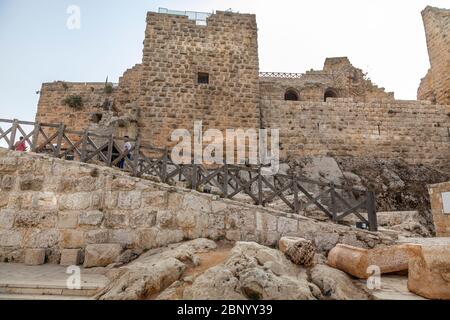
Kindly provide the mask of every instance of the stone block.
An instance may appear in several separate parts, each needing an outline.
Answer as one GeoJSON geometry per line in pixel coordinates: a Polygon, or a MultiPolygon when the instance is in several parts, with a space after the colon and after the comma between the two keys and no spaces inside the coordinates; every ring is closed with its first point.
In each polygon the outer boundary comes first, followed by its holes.
{"type": "Polygon", "coordinates": [[[109,241],[112,243],[118,243],[122,245],[124,247],[129,246],[135,243],[136,241],[136,231],[134,230],[117,229],[113,230],[109,230],[109,241]]]}
{"type": "Polygon", "coordinates": [[[45,263],[45,249],[40,248],[38,249],[27,249],[25,250],[25,254],[24,263],[27,265],[41,265],[45,263]]]}
{"type": "Polygon", "coordinates": [[[64,229],[66,230],[61,230],[61,241],[60,246],[63,248],[71,249],[82,248],[85,246],[85,239],[83,230],[68,229],[64,229]]]}
{"type": "Polygon", "coordinates": [[[52,192],[40,192],[38,193],[33,195],[32,198],[32,205],[33,209],[41,211],[56,211],[57,209],[57,199],[56,195],[52,192]]]}
{"type": "Polygon", "coordinates": [[[106,230],[95,230],[87,231],[85,234],[85,239],[87,244],[96,244],[107,243],[109,239],[109,231],[105,229],[106,230]]]}
{"type": "Polygon", "coordinates": [[[411,292],[430,299],[441,299],[450,300],[450,245],[426,245],[413,247],[416,253],[409,261],[408,280],[408,288],[411,292]]]}
{"type": "Polygon", "coordinates": [[[77,193],[62,195],[59,201],[59,206],[61,210],[84,210],[88,209],[91,203],[91,193],[85,192],[81,192],[77,193]]]}
{"type": "Polygon", "coordinates": [[[107,266],[112,263],[118,258],[122,251],[122,246],[119,244],[92,244],[86,246],[85,253],[84,266],[85,268],[96,267],[103,267],[107,266]]]}
{"type": "Polygon", "coordinates": [[[60,265],[64,266],[79,265],[81,262],[82,255],[82,251],[79,249],[65,249],[61,251],[61,256],[60,265]]]}
{"type": "Polygon", "coordinates": [[[57,228],[65,229],[69,229],[76,228],[78,224],[78,212],[62,212],[58,214],[58,217],[57,228]]]}
{"type": "Polygon", "coordinates": [[[103,212],[99,211],[85,211],[87,212],[82,212],[79,216],[78,221],[80,225],[84,225],[99,226],[103,220],[104,215],[103,212]]]}
{"type": "Polygon", "coordinates": [[[9,230],[0,230],[0,247],[17,247],[21,245],[22,239],[22,235],[19,231],[9,230]]]}
{"type": "Polygon", "coordinates": [[[9,210],[5,209],[0,211],[0,229],[9,229],[13,228],[15,218],[15,214],[16,215],[14,210],[9,210]]]}
{"type": "Polygon", "coordinates": [[[278,222],[278,232],[282,234],[284,234],[293,233],[297,231],[298,220],[282,217],[279,217],[278,222]]]}
{"type": "Polygon", "coordinates": [[[329,266],[339,269],[360,279],[367,279],[371,274],[368,270],[369,266],[377,266],[380,270],[380,274],[382,274],[408,270],[408,266],[409,260],[417,254],[417,250],[413,249],[418,245],[410,244],[394,245],[385,247],[381,247],[373,249],[365,249],[342,244],[339,244],[329,252],[327,262],[329,266]]]}
{"type": "Polygon", "coordinates": [[[42,190],[43,182],[43,178],[41,177],[35,177],[32,175],[21,176],[19,183],[20,187],[20,190],[25,191],[40,191],[42,190]]]}
{"type": "Polygon", "coordinates": [[[60,240],[60,233],[58,230],[50,229],[43,230],[35,228],[31,229],[28,229],[25,235],[25,246],[32,248],[49,248],[54,246],[58,244],[60,240]]]}
{"type": "Polygon", "coordinates": [[[14,176],[8,175],[4,175],[3,178],[0,179],[0,189],[3,191],[8,191],[13,189],[15,184],[16,179],[14,176]]]}
{"type": "Polygon", "coordinates": [[[136,209],[140,208],[141,204],[141,199],[142,193],[138,191],[120,191],[118,196],[118,200],[117,204],[118,208],[123,209],[136,209]]]}
{"type": "Polygon", "coordinates": [[[141,229],[137,231],[137,246],[145,250],[151,249],[157,246],[156,238],[157,236],[158,230],[155,228],[149,228],[147,229],[141,229]]]}

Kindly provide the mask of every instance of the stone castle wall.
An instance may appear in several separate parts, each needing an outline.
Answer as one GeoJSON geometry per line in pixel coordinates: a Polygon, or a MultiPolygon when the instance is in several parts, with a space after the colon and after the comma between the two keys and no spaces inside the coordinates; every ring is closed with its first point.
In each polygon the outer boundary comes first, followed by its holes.
{"type": "MultiPolygon", "coordinates": [[[[401,157],[413,163],[420,162],[444,165],[449,154],[449,102],[444,99],[445,105],[433,106],[426,102],[404,102],[394,100],[394,95],[373,84],[360,69],[354,68],[346,57],[327,58],[321,71],[307,71],[301,78],[291,79],[259,77],[256,16],[223,12],[218,12],[209,18],[206,26],[198,25],[188,17],[148,12],[142,62],[127,70],[111,94],[104,93],[104,83],[88,84],[55,82],[43,85],[36,120],[49,123],[65,123],[70,129],[81,130],[88,128],[102,134],[128,135],[132,138],[140,136],[143,142],[162,147],[171,146],[170,135],[174,129],[184,128],[192,131],[194,121],[203,120],[204,129],[253,128],[268,127],[281,129],[282,156],[329,154],[389,158],[401,157]],[[83,97],[84,109],[75,110],[61,104],[64,97],[76,94],[83,97]],[[287,89],[292,89],[298,93],[300,102],[283,101],[287,89]],[[324,95],[330,88],[339,99],[324,103],[324,95]],[[209,84],[198,84],[198,73],[209,73],[209,84]],[[107,104],[110,111],[104,112],[107,104]]],[[[446,79],[450,76],[450,72],[443,72],[450,62],[445,53],[447,10],[428,8],[423,12],[432,67],[419,90],[419,96],[425,100],[436,101],[436,97],[443,97],[450,84],[446,79]]]]}
{"type": "Polygon", "coordinates": [[[185,240],[205,237],[215,240],[226,239],[233,241],[253,241],[274,246],[281,236],[288,235],[300,236],[314,241],[319,251],[329,250],[337,243],[345,243],[361,247],[372,247],[380,243],[391,243],[392,240],[381,235],[332,223],[319,222],[311,219],[234,201],[221,199],[216,196],[131,177],[119,171],[109,168],[52,158],[39,154],[15,152],[0,148],[0,261],[23,262],[26,248],[46,249],[46,258],[49,263],[58,263],[62,249],[83,249],[90,244],[119,244],[124,248],[152,249],[185,240]]]}
{"type": "Polygon", "coordinates": [[[80,131],[86,129],[89,123],[93,122],[93,115],[100,114],[104,111],[105,103],[113,98],[105,92],[105,83],[71,83],[58,81],[51,83],[44,83],[41,88],[38,109],[36,116],[36,121],[49,124],[57,124],[61,123],[73,130],[80,131]],[[64,99],[70,96],[80,96],[83,102],[83,106],[80,110],[76,110],[69,106],[64,104],[64,99]]]}
{"type": "Polygon", "coordinates": [[[252,128],[259,128],[259,85],[258,76],[259,68],[256,19],[255,15],[218,12],[209,18],[206,26],[197,25],[186,17],[149,12],[147,18],[147,27],[144,44],[142,68],[142,82],[139,103],[142,121],[139,123],[144,141],[150,139],[154,145],[167,145],[172,129],[185,128],[192,131],[194,120],[202,120],[205,128],[227,129],[231,127],[252,128]],[[198,73],[209,73],[209,84],[197,84],[198,73]]]}
{"type": "Polygon", "coordinates": [[[352,98],[356,101],[365,102],[385,100],[394,100],[394,93],[386,92],[384,88],[380,88],[372,83],[366,76],[361,69],[356,68],[352,65],[347,57],[326,58],[324,65],[323,70],[312,70],[300,75],[295,78],[289,77],[286,78],[265,76],[260,79],[260,96],[262,100],[270,99],[279,100],[284,100],[285,94],[288,90],[293,90],[297,95],[299,101],[305,101],[324,102],[327,91],[331,91],[335,98],[352,98]]]}
{"type": "Polygon", "coordinates": [[[429,57],[431,68],[428,77],[432,78],[423,80],[418,91],[418,99],[427,99],[435,102],[439,104],[450,104],[450,10],[446,9],[440,9],[428,6],[422,13],[425,29],[429,57]],[[430,83],[433,85],[429,88],[430,83]]]}
{"type": "Polygon", "coordinates": [[[280,132],[281,152],[282,157],[297,156],[320,155],[349,156],[362,156],[388,159],[399,158],[411,163],[425,163],[434,164],[449,169],[450,149],[450,105],[442,106],[424,102],[410,101],[400,101],[380,103],[355,103],[348,99],[341,99],[337,98],[322,103],[273,100],[263,100],[261,104],[263,124],[265,128],[281,128],[280,132]]]}

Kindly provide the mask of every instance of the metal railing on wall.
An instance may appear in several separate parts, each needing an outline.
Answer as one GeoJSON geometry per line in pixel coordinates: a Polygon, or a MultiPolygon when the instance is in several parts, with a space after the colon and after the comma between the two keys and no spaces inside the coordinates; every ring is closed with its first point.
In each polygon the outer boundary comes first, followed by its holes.
{"type": "Polygon", "coordinates": [[[302,73],[294,73],[276,72],[260,72],[259,75],[260,78],[278,78],[295,79],[299,79],[305,75],[302,73]]]}
{"type": "Polygon", "coordinates": [[[221,197],[231,199],[243,193],[253,200],[254,204],[266,206],[275,200],[280,200],[288,207],[291,212],[298,213],[312,205],[325,214],[328,218],[337,223],[342,222],[348,215],[353,215],[371,231],[377,231],[377,223],[375,197],[373,191],[357,189],[351,186],[317,181],[298,175],[277,174],[268,176],[263,174],[263,166],[222,164],[214,167],[197,164],[179,164],[172,161],[169,149],[142,144],[140,140],[129,140],[131,147],[130,151],[124,148],[124,138],[120,138],[113,135],[99,135],[88,130],[82,131],[69,130],[64,124],[49,124],[16,120],[0,119],[0,142],[4,142],[12,150],[16,149],[18,137],[21,136],[32,152],[48,154],[57,158],[68,159],[88,163],[93,163],[110,167],[118,167],[136,177],[154,176],[164,183],[174,183],[178,181],[185,181],[188,187],[195,190],[213,187],[221,197]],[[358,195],[358,202],[352,205],[339,192],[350,192],[358,195]],[[315,195],[308,190],[308,185],[313,185],[321,190],[320,194],[315,195]],[[325,205],[321,200],[329,199],[329,205],[325,205]],[[363,210],[367,215],[367,219],[363,213],[357,210],[363,210]]]}
{"type": "Polygon", "coordinates": [[[211,13],[190,11],[188,11],[170,10],[166,8],[159,8],[157,13],[172,14],[172,15],[187,16],[189,20],[194,20],[198,24],[206,25],[207,23],[207,19],[213,14],[211,13]]]}

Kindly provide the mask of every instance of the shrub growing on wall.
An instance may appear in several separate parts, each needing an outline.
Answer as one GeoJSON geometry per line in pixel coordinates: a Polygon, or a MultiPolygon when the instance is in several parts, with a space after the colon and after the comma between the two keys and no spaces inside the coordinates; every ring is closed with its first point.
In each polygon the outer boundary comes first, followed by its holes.
{"type": "Polygon", "coordinates": [[[105,89],[104,90],[106,94],[111,94],[113,92],[113,88],[112,84],[109,84],[109,83],[105,85],[105,89]]]}
{"type": "Polygon", "coordinates": [[[81,109],[83,106],[83,101],[81,96],[77,95],[72,95],[67,97],[63,100],[63,104],[75,109],[81,109]]]}

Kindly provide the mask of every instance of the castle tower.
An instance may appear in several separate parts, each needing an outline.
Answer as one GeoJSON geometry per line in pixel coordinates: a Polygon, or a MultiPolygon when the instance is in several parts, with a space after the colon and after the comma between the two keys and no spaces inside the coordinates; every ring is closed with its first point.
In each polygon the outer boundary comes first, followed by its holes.
{"type": "Polygon", "coordinates": [[[450,104],[450,10],[446,9],[440,9],[428,6],[422,11],[422,15],[425,28],[429,57],[431,68],[426,77],[422,81],[421,85],[418,92],[418,99],[423,100],[431,100],[436,103],[445,105],[450,104]]]}
{"type": "Polygon", "coordinates": [[[202,119],[204,128],[215,128],[223,131],[228,128],[259,128],[259,96],[257,27],[255,15],[226,12],[218,12],[207,19],[207,25],[200,25],[186,16],[148,12],[145,38],[141,71],[141,82],[139,102],[140,112],[140,126],[142,139],[156,145],[169,145],[170,136],[173,129],[182,128],[192,131],[194,121],[202,119]]]}

